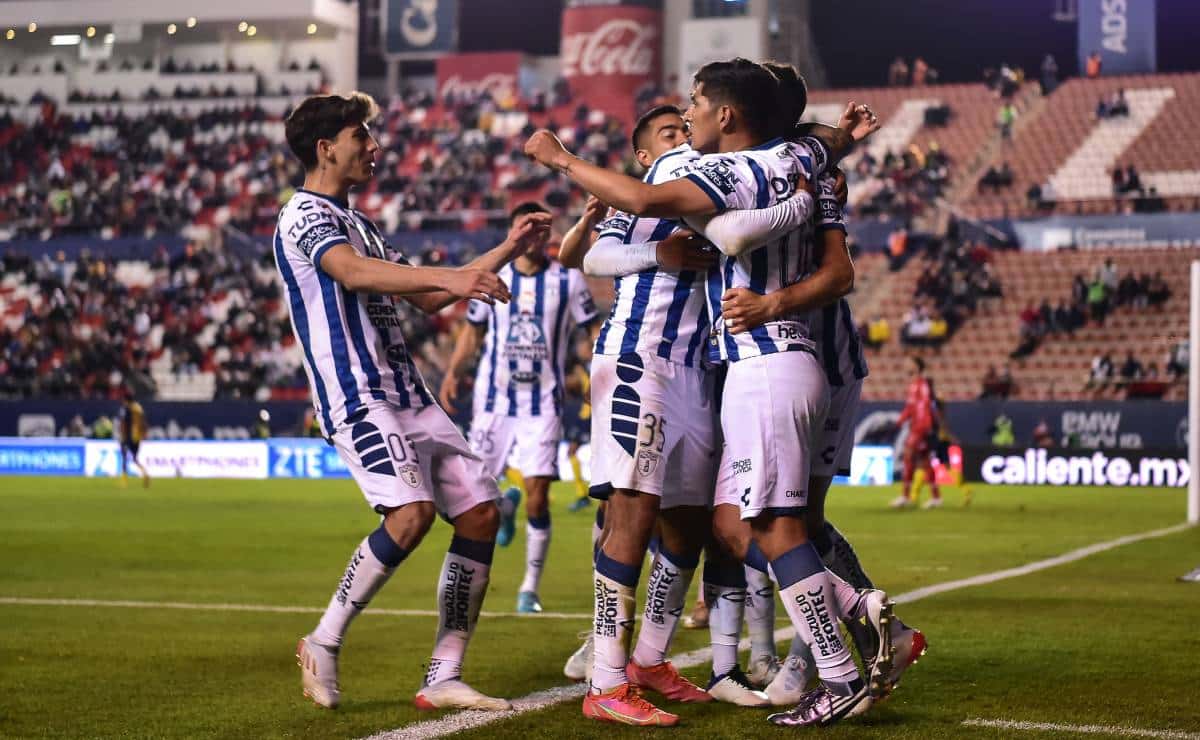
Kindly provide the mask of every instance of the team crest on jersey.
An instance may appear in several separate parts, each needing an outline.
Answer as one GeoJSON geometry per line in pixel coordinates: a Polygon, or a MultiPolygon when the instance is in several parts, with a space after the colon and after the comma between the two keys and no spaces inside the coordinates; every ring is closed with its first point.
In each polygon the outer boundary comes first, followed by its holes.
{"type": "Polygon", "coordinates": [[[643,449],[638,452],[637,461],[637,467],[638,471],[641,475],[646,476],[653,474],[657,468],[661,459],[661,455],[657,452],[649,449],[643,449]]]}
{"type": "Polygon", "coordinates": [[[697,168],[700,173],[726,195],[733,193],[740,180],[731,168],[728,160],[723,159],[714,159],[702,162],[697,168]]]}
{"type": "Polygon", "coordinates": [[[511,360],[545,361],[549,357],[545,334],[541,325],[532,314],[523,313],[512,316],[505,345],[505,355],[511,360]]]}
{"type": "Polygon", "coordinates": [[[415,489],[421,487],[422,482],[422,478],[418,465],[409,463],[411,464],[400,466],[397,472],[400,479],[408,486],[415,489]]]}

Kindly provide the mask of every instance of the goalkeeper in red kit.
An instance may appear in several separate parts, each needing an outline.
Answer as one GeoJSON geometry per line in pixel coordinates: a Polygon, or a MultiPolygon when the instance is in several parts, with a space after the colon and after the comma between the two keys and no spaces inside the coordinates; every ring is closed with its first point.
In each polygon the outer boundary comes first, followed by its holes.
{"type": "Polygon", "coordinates": [[[937,432],[937,413],[935,407],[936,399],[931,381],[926,374],[925,362],[920,357],[911,357],[912,377],[907,391],[905,404],[897,423],[902,425],[907,422],[909,426],[903,453],[903,486],[901,495],[890,504],[894,508],[905,508],[913,505],[912,488],[914,473],[919,469],[923,470],[931,490],[931,500],[926,504],[927,508],[941,506],[941,497],[932,466],[931,456],[937,432]]]}

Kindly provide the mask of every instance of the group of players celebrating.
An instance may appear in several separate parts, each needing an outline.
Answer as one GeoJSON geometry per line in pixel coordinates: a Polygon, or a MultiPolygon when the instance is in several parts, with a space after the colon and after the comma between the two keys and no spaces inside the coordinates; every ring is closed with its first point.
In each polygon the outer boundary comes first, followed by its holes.
{"type": "Polygon", "coordinates": [[[593,548],[594,623],[586,643],[567,665],[568,676],[590,681],[582,712],[589,719],[641,726],[675,726],[680,718],[651,704],[643,689],[676,701],[789,707],[767,718],[777,726],[823,725],[863,713],[892,690],[925,647],[924,636],[895,618],[888,596],[870,583],[847,540],[824,517],[824,501],[833,475],[848,472],[855,412],[867,369],[845,296],[854,283],[842,214],[846,190],[835,164],[880,125],[868,106],[850,103],[836,126],[798,125],[807,103],[804,82],[792,67],[737,59],[705,65],[696,74],[687,111],[664,105],[642,115],[632,134],[633,153],[648,172],[641,181],[575,158],[549,131],[537,131],[524,145],[527,156],[562,173],[592,196],[579,222],[563,237],[557,264],[545,255],[552,217],[536,204],[517,207],[505,242],[460,268],[413,267],[347,201],[349,191],[372,177],[379,146],[368,127],[378,110],[367,95],[310,97],[286,120],[287,143],[306,168],[305,183],[281,211],[274,248],[321,424],[383,522],[359,544],[318,626],[297,645],[305,694],[324,707],[338,706],[337,658],[347,627],[442,514],[454,530],[438,583],[439,622],[432,657],[415,702],[420,708],[508,709],[508,701],[480,694],[460,678],[464,655],[481,610],[497,537],[511,541],[517,500],[500,494],[495,480],[508,462],[522,472],[527,488],[527,566],[517,610],[541,611],[538,588],[550,537],[548,485],[556,475],[564,390],[563,367],[573,329],[596,324],[594,305],[579,272],[615,278],[615,303],[596,335],[590,374],[592,417],[592,496],[600,499],[593,548]],[[420,379],[399,330],[398,300],[432,312],[461,299],[472,300],[440,399],[453,404],[458,371],[481,347],[469,444],[420,379]],[[712,677],[704,690],[682,677],[666,658],[700,557],[713,654],[712,677]],[[780,662],[773,641],[776,589],[796,633],[789,655],[780,662]],[[635,645],[635,594],[644,561],[652,549],[646,603],[635,645]],[[737,644],[746,621],[753,642],[749,676],[738,665],[737,644]],[[859,650],[860,668],[843,636],[843,627],[859,650]]]}

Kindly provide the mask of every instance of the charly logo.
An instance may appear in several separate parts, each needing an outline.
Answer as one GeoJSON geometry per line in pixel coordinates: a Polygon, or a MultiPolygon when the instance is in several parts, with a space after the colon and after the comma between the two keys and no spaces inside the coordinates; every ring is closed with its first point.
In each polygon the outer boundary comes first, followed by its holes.
{"type": "Polygon", "coordinates": [[[657,27],[644,25],[630,19],[612,19],[590,32],[573,33],[562,39],[562,71],[564,77],[606,75],[648,76],[651,72],[654,58],[654,42],[658,35],[657,27]]]}

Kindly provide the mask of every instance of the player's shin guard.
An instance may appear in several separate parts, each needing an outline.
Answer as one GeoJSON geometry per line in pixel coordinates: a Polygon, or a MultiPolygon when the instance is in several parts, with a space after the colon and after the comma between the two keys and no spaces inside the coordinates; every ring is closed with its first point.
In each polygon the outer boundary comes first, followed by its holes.
{"type": "Polygon", "coordinates": [[[591,689],[601,692],[608,691],[628,682],[625,669],[628,660],[634,625],[635,592],[640,572],[640,562],[634,565],[617,562],[600,550],[596,555],[594,575],[594,616],[593,631],[594,659],[591,689]]]}
{"type": "Polygon", "coordinates": [[[526,568],[524,578],[520,587],[519,591],[537,594],[549,547],[551,536],[551,520],[549,512],[539,517],[530,517],[527,523],[526,568]]]}
{"type": "Polygon", "coordinates": [[[677,555],[660,548],[652,563],[646,590],[646,601],[641,627],[632,657],[633,661],[641,667],[650,667],[663,663],[684,608],[686,596],[698,564],[699,554],[688,556],[677,555]]]}
{"type": "Polygon", "coordinates": [[[746,559],[745,573],[747,584],[747,597],[745,605],[745,619],[751,642],[750,662],[752,667],[760,659],[766,657],[773,659],[777,658],[774,640],[775,605],[775,587],[767,571],[767,560],[755,543],[751,542],[746,559]]]}
{"type": "Polygon", "coordinates": [[[826,567],[835,574],[857,589],[874,589],[874,584],[865,572],[854,549],[842,534],[832,523],[826,521],[822,538],[813,537],[813,544],[816,545],[826,567]]]}
{"type": "Polygon", "coordinates": [[[605,511],[605,507],[602,505],[597,507],[592,532],[593,558],[599,550],[601,537],[604,527],[605,511]]]}
{"type": "Polygon", "coordinates": [[[712,671],[714,676],[722,676],[738,666],[737,647],[742,629],[744,611],[747,592],[743,565],[735,561],[722,562],[710,557],[705,563],[703,578],[703,591],[705,603],[709,610],[709,623],[713,666],[712,671]]]}
{"type": "Polygon", "coordinates": [[[839,628],[840,612],[831,580],[814,547],[809,542],[788,551],[771,562],[772,570],[778,580],[782,599],[796,631],[810,647],[820,678],[838,694],[842,687],[860,680],[860,674],[851,654],[843,640],[839,628]]]}
{"type": "Polygon", "coordinates": [[[425,679],[425,685],[431,685],[447,680],[459,678],[467,646],[476,626],[488,585],[495,542],[477,541],[454,534],[444,561],[438,585],[439,624],[434,648],[425,679]]]}
{"type": "Polygon", "coordinates": [[[330,647],[340,646],[350,623],[366,606],[408,554],[406,550],[397,545],[382,525],[363,540],[355,551],[333,596],[316,629],[311,635],[318,644],[330,647]]]}

